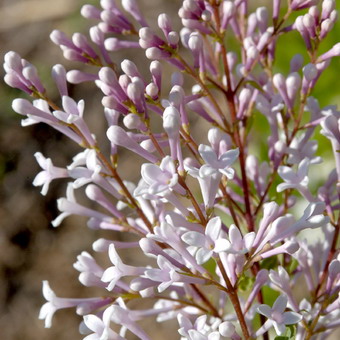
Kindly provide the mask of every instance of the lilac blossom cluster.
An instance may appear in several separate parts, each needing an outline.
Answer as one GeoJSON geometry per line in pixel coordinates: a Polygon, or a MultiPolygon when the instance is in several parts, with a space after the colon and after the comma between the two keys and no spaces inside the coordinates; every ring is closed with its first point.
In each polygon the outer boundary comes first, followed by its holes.
{"type": "Polygon", "coordinates": [[[32,183],[42,187],[41,193],[46,196],[51,180],[68,179],[66,196],[57,201],[61,214],[51,222],[55,228],[72,214],[88,217],[88,229],[112,231],[112,238],[100,238],[93,243],[93,255],[82,251],[74,265],[82,285],[97,288],[100,296],[89,298],[57,298],[47,281],[43,281],[43,294],[47,302],[42,306],[39,317],[51,328],[54,312],[64,308],[74,308],[83,318],[79,330],[86,340],[128,339],[131,334],[142,340],[155,338],[141,326],[140,320],[153,317],[156,323],[176,318],[178,327],[171,336],[189,340],[246,339],[326,339],[340,324],[340,259],[338,246],[340,211],[338,183],[340,179],[340,113],[334,105],[321,108],[313,92],[319,78],[335,56],[340,56],[340,42],[324,53],[319,53],[319,46],[333,27],[337,17],[334,0],[272,0],[272,8],[263,7],[255,8],[253,2],[245,0],[184,0],[178,14],[183,26],[176,30],[168,14],[159,14],[156,28],[151,28],[135,0],[101,0],[99,6],[83,5],[81,15],[95,23],[89,30],[89,37],[77,32],[70,38],[57,29],[51,33],[51,40],[60,47],[66,59],[89,65],[90,71],[76,70],[66,71],[62,65],[54,65],[52,75],[60,95],[60,103],[51,100],[34,66],[13,51],[5,55],[5,83],[23,91],[36,99],[14,99],[13,110],[24,116],[22,126],[43,123],[57,130],[78,144],[82,149],[67,167],[58,167],[38,151],[34,156],[42,169],[32,183]],[[100,145],[86,122],[83,99],[77,102],[69,96],[67,83],[77,84],[93,81],[102,95],[103,112],[107,122],[107,145],[100,145]],[[275,73],[276,49],[280,36],[294,33],[299,32],[306,48],[306,56],[293,55],[288,74],[275,73]],[[140,179],[133,183],[124,179],[119,168],[119,153],[123,150],[144,160],[140,170],[140,179]],[[335,158],[335,169],[328,169],[323,163],[317,143],[312,136],[321,132],[329,141],[335,158]],[[151,71],[140,70],[130,59],[115,64],[112,57],[117,50],[137,49],[151,71]],[[270,129],[258,137],[251,124],[253,115],[263,115],[270,129]],[[195,137],[191,123],[194,118],[211,126],[206,136],[195,137]],[[328,176],[316,187],[310,185],[308,173],[312,166],[328,176]],[[145,267],[123,261],[125,250],[145,256],[145,267]],[[98,211],[77,202],[75,191],[82,190],[98,207],[98,211]],[[106,253],[113,265],[104,268],[95,259],[98,252],[106,253]],[[132,307],[130,301],[151,301],[153,308],[132,307]],[[165,85],[163,68],[167,64],[172,69],[171,81],[165,85]],[[255,137],[265,139],[266,150],[256,150],[255,137]],[[130,236],[128,241],[122,237],[116,240],[118,233],[130,236]],[[229,45],[230,35],[236,42],[229,45]],[[310,238],[316,232],[319,238],[310,238]]]}

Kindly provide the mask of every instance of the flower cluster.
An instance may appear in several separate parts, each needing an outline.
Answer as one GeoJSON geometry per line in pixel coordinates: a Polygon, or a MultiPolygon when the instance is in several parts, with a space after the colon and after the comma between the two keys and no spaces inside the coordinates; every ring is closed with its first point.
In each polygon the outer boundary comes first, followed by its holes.
{"type": "Polygon", "coordinates": [[[131,334],[142,340],[155,338],[138,321],[152,317],[157,322],[178,319],[178,337],[184,340],[241,339],[269,338],[275,333],[282,339],[326,339],[340,324],[340,260],[338,247],[340,212],[338,184],[340,180],[340,113],[333,105],[321,108],[313,93],[319,78],[329,65],[332,58],[340,56],[340,42],[322,54],[319,47],[333,27],[337,17],[334,0],[273,0],[271,9],[264,7],[255,8],[251,0],[184,0],[178,12],[183,28],[175,28],[168,14],[159,14],[157,22],[159,28],[152,29],[135,0],[101,0],[99,6],[83,5],[81,15],[95,22],[87,36],[76,32],[71,38],[56,30],[51,33],[51,40],[60,47],[66,59],[88,65],[89,70],[66,70],[61,64],[52,67],[52,76],[60,95],[59,103],[50,98],[34,66],[14,52],[5,54],[5,83],[19,89],[36,99],[14,99],[13,110],[24,116],[22,126],[40,123],[47,124],[77,143],[81,149],[69,165],[60,167],[38,152],[34,155],[42,169],[32,184],[42,187],[41,194],[46,195],[51,181],[68,178],[67,195],[56,202],[61,213],[51,222],[56,228],[71,214],[86,216],[88,229],[105,230],[110,239],[100,238],[93,243],[93,255],[82,251],[74,265],[82,285],[97,288],[98,296],[91,298],[61,298],[56,296],[47,281],[43,281],[43,295],[47,301],[41,309],[39,317],[50,328],[54,312],[64,308],[76,308],[76,313],[84,317],[79,330],[86,340],[130,339],[131,334]],[[106,143],[100,144],[87,122],[84,100],[77,102],[69,95],[67,83],[77,84],[93,81],[102,96],[103,113],[107,122],[106,143]],[[300,34],[306,47],[306,55],[292,55],[288,73],[276,73],[276,50],[280,36],[294,33],[300,34]],[[134,182],[126,181],[119,166],[119,154],[123,151],[143,160],[139,178],[134,182]],[[330,170],[324,165],[314,135],[321,132],[330,142],[336,164],[330,170]],[[149,70],[139,70],[132,60],[123,60],[120,65],[115,63],[114,52],[136,48],[149,70]],[[253,140],[258,132],[251,123],[260,116],[266,120],[270,129],[255,138],[265,138],[265,150],[258,151],[253,140]],[[309,169],[314,167],[330,175],[317,187],[310,184],[309,169]],[[192,127],[193,118],[210,126],[207,136],[195,136],[192,127]],[[123,256],[126,249],[146,258],[145,262],[127,263],[123,256]],[[106,252],[112,264],[107,268],[96,261],[96,252],[106,252]],[[76,190],[83,190],[91,203],[91,208],[76,201],[76,190]],[[131,301],[145,300],[154,303],[152,308],[135,308],[131,301]],[[166,81],[163,70],[166,65],[172,70],[170,87],[163,85],[166,81]],[[294,290],[302,284],[305,288],[303,294],[294,290]],[[320,237],[316,240],[309,236],[317,230],[320,237]],[[117,232],[123,235],[116,241],[117,232]]]}

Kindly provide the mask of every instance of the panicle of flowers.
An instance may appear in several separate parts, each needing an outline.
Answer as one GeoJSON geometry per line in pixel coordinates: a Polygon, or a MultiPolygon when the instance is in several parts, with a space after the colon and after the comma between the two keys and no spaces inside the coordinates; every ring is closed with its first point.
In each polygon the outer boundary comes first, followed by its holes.
{"type": "Polygon", "coordinates": [[[81,285],[97,288],[98,296],[91,298],[59,298],[50,287],[48,281],[43,281],[43,294],[47,302],[42,306],[39,316],[49,328],[54,314],[59,309],[74,307],[83,320],[80,329],[85,339],[129,339],[132,334],[142,340],[154,339],[153,331],[144,329],[137,321],[152,317],[157,323],[177,318],[179,338],[193,340],[270,338],[271,327],[283,339],[324,339],[340,326],[339,190],[340,172],[340,115],[335,106],[320,107],[312,92],[333,58],[340,56],[340,42],[322,54],[320,46],[334,26],[337,18],[336,0],[272,0],[272,7],[260,7],[248,0],[184,0],[178,12],[182,27],[176,27],[170,14],[160,13],[155,26],[148,22],[136,0],[100,0],[97,6],[85,4],[80,15],[94,23],[87,34],[75,33],[70,37],[56,29],[49,37],[62,51],[65,58],[85,65],[68,71],[60,64],[53,66],[52,75],[61,100],[53,101],[41,81],[36,68],[15,52],[8,52],[4,59],[5,83],[32,96],[33,100],[18,98],[13,101],[13,110],[24,116],[22,126],[41,123],[49,125],[79,145],[79,152],[69,165],[55,165],[38,151],[35,156],[41,170],[32,182],[45,196],[53,179],[68,179],[66,195],[56,202],[61,213],[51,223],[58,228],[69,215],[86,216],[88,229],[105,230],[108,238],[101,237],[92,244],[93,252],[82,252],[74,263],[81,285]],[[101,96],[102,113],[107,124],[106,142],[98,142],[89,124],[84,100],[76,101],[68,93],[68,83],[76,84],[93,81],[101,96]],[[291,35],[296,30],[306,48],[305,56],[292,54],[288,73],[278,73],[276,47],[280,44],[279,35],[291,35]],[[320,133],[328,139],[335,159],[331,169],[323,160],[324,155],[313,136],[320,133]],[[115,52],[133,48],[140,58],[145,57],[145,70],[126,58],[117,65],[115,52]],[[136,175],[133,182],[125,180],[119,161],[121,152],[128,154],[136,175]],[[257,131],[251,123],[261,115],[270,128],[257,131]],[[108,266],[96,261],[96,252],[105,252],[112,263],[108,266]],[[82,189],[91,203],[91,208],[77,200],[77,193],[82,189]],[[330,176],[316,182],[310,173],[315,169],[330,176]],[[206,136],[194,128],[197,122],[209,128],[206,136]],[[301,281],[306,287],[303,295],[294,293],[301,281]],[[132,157],[138,157],[143,163],[138,169],[132,157]],[[172,72],[167,83],[164,68],[172,72]],[[127,250],[132,254],[127,261],[124,254],[127,250]],[[130,302],[148,300],[146,305],[130,302]],[[228,44],[231,35],[236,44],[228,44]]]}

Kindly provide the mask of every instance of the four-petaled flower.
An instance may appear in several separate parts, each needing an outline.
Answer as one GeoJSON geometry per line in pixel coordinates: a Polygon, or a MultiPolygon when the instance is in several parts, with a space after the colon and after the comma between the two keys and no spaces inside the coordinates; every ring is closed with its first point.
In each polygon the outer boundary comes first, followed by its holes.
{"type": "Polygon", "coordinates": [[[121,259],[115,248],[114,244],[109,245],[109,255],[110,259],[114,266],[107,268],[104,272],[101,278],[102,282],[109,282],[109,285],[107,287],[108,290],[112,290],[121,278],[125,276],[141,275],[144,271],[144,268],[135,267],[124,264],[121,259]]]}
{"type": "Polygon", "coordinates": [[[41,194],[46,195],[48,191],[49,185],[53,179],[61,178],[65,178],[69,176],[67,171],[66,169],[54,166],[50,158],[45,158],[40,152],[36,152],[34,155],[37,161],[43,170],[37,174],[33,182],[34,187],[35,186],[42,186],[41,194]]]}
{"type": "Polygon", "coordinates": [[[309,180],[307,176],[310,163],[310,161],[308,158],[304,158],[299,164],[297,172],[294,172],[292,168],[287,166],[280,166],[278,169],[278,173],[285,183],[282,183],[277,186],[277,192],[281,192],[287,189],[305,187],[307,187],[309,180]]]}
{"type": "Polygon", "coordinates": [[[259,336],[268,330],[272,325],[279,336],[280,335],[284,334],[287,325],[295,324],[301,321],[302,317],[299,313],[293,312],[285,312],[285,311],[287,305],[288,299],[286,295],[280,295],[276,300],[272,308],[265,304],[261,304],[257,309],[258,313],[259,313],[267,317],[269,319],[265,323],[256,333],[257,336],[259,336]]]}
{"type": "Polygon", "coordinates": [[[198,264],[202,264],[206,262],[210,259],[214,252],[219,253],[217,252],[223,251],[228,247],[227,240],[221,238],[220,235],[221,227],[222,223],[220,217],[213,217],[207,224],[205,230],[205,234],[199,232],[193,231],[186,232],[182,236],[182,240],[186,243],[191,246],[197,247],[196,258],[198,264]]]}
{"type": "Polygon", "coordinates": [[[168,191],[172,190],[173,187],[177,184],[178,180],[178,176],[174,162],[170,156],[166,156],[166,157],[162,159],[161,164],[158,166],[154,164],[148,163],[143,164],[141,169],[141,173],[142,177],[147,185],[147,192],[152,195],[164,195],[168,191]]]}
{"type": "Polygon", "coordinates": [[[105,310],[101,320],[98,316],[91,314],[84,316],[84,323],[93,333],[85,337],[83,340],[123,340],[124,338],[119,335],[110,328],[110,324],[111,318],[113,311],[114,306],[110,306],[105,310]]]}
{"type": "Polygon", "coordinates": [[[212,147],[206,145],[200,144],[198,150],[201,156],[206,164],[202,165],[199,171],[199,175],[202,177],[212,176],[214,174],[220,173],[224,175],[229,179],[232,179],[234,176],[234,170],[230,167],[235,161],[239,155],[239,150],[237,149],[230,150],[224,153],[218,157],[212,147]]]}
{"type": "Polygon", "coordinates": [[[225,244],[225,251],[229,253],[240,254],[245,254],[250,251],[251,248],[253,244],[255,237],[255,232],[252,232],[248,233],[242,237],[242,235],[240,231],[236,226],[237,225],[232,224],[229,229],[228,235],[229,237],[229,241],[227,240],[222,240],[225,244]]]}

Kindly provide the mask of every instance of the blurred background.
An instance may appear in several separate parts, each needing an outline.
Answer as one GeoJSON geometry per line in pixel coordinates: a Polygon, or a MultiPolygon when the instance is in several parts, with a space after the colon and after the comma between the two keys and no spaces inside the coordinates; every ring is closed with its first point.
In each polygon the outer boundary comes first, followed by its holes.
{"type": "MultiPolygon", "coordinates": [[[[46,197],[41,196],[38,188],[34,188],[31,184],[35,176],[40,170],[33,156],[36,151],[42,152],[46,157],[50,157],[55,165],[62,166],[69,164],[73,156],[80,151],[79,147],[51,129],[40,124],[24,128],[20,126],[21,117],[11,110],[11,101],[17,97],[26,97],[19,91],[9,88],[1,80],[0,87],[0,284],[0,338],[4,340],[36,340],[40,339],[53,340],[61,339],[68,340],[83,339],[78,332],[78,325],[81,319],[71,309],[55,313],[52,329],[45,329],[43,321],[38,320],[39,309],[44,302],[41,292],[41,280],[49,280],[52,288],[59,297],[86,297],[96,293],[81,286],[77,279],[77,272],[71,267],[82,250],[91,251],[91,243],[100,236],[98,232],[86,230],[86,219],[75,217],[68,217],[59,228],[53,228],[50,223],[59,213],[56,207],[56,199],[65,195],[66,182],[60,181],[53,182],[46,197]]],[[[64,0],[0,0],[0,59],[7,51],[14,50],[37,67],[50,96],[57,99],[57,94],[50,76],[50,68],[59,62],[69,70],[80,66],[63,59],[60,49],[50,41],[49,34],[54,29],[59,29],[70,35],[75,32],[87,32],[91,24],[79,15],[79,11],[82,5],[89,3],[95,5],[100,1],[64,0]]],[[[85,110],[91,126],[95,126],[95,133],[99,136],[105,134],[105,125],[99,92],[87,84],[74,87],[70,85],[70,93],[76,99],[85,99],[85,110]]],[[[339,103],[338,77],[339,61],[335,60],[322,77],[314,94],[320,101],[321,106],[339,103]]],[[[282,38],[278,55],[277,71],[287,72],[290,58],[296,53],[305,53],[301,37],[296,34],[290,34],[288,38],[282,38]]],[[[179,27],[179,18],[175,15],[182,1],[152,0],[142,0],[140,2],[147,17],[153,22],[161,12],[168,12],[173,19],[175,27],[179,27]]],[[[339,38],[339,23],[332,34],[322,46],[321,50],[326,52],[339,38]]],[[[126,178],[134,179],[136,171],[129,166],[128,158],[123,158],[123,167],[126,178]]],[[[162,325],[158,325],[156,330],[152,331],[153,339],[167,338],[162,325]]],[[[114,54],[117,63],[125,58],[133,59],[131,52],[114,54]]],[[[257,5],[270,3],[265,1],[256,1],[257,5]]],[[[328,142],[321,138],[321,148],[328,142]]],[[[1,68],[0,74],[2,80],[4,74],[1,68]]]]}

